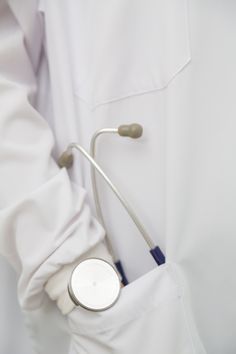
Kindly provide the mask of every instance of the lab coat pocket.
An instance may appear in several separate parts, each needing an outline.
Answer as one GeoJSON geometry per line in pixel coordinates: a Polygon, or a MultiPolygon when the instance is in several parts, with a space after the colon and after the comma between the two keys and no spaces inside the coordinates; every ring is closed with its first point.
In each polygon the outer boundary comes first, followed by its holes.
{"type": "Polygon", "coordinates": [[[201,354],[205,353],[190,315],[185,304],[183,287],[179,283],[176,276],[175,266],[171,264],[167,264],[155,269],[124,288],[120,298],[116,304],[108,310],[103,312],[90,312],[81,308],[77,308],[70,314],[68,318],[73,337],[72,345],[70,354],[78,354],[89,353],[104,354],[108,353],[119,354],[132,354],[136,353],[145,354],[201,354]]]}
{"type": "Polygon", "coordinates": [[[70,1],[71,7],[70,20],[70,35],[73,40],[71,45],[72,55],[74,59],[74,68],[75,92],[77,96],[89,104],[92,109],[99,105],[131,96],[145,93],[155,90],[163,89],[183,68],[190,60],[190,55],[187,12],[187,0],[121,0],[117,1],[105,0],[97,1],[70,1]]]}

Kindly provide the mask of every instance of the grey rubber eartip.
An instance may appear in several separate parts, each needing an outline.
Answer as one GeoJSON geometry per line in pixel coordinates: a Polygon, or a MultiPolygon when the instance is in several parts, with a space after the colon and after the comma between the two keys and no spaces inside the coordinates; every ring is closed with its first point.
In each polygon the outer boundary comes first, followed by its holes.
{"type": "Polygon", "coordinates": [[[66,151],[59,157],[58,162],[59,167],[63,167],[70,168],[73,164],[73,159],[74,161],[73,154],[70,152],[66,151]]]}
{"type": "Polygon", "coordinates": [[[129,137],[135,139],[136,139],[142,136],[143,132],[143,128],[140,124],[134,123],[133,124],[127,125],[121,125],[118,129],[118,133],[120,136],[124,136],[129,137]]]}

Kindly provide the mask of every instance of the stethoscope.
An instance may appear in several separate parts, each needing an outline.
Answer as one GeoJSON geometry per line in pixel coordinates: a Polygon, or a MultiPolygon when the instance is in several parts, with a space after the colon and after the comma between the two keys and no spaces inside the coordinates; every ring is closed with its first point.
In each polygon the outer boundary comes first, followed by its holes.
{"type": "MultiPolygon", "coordinates": [[[[92,311],[103,311],[113,306],[117,301],[120,295],[122,283],[127,286],[128,282],[121,261],[118,260],[111,243],[107,232],[105,239],[109,250],[114,260],[116,268],[105,260],[98,258],[89,258],[82,261],[76,266],[71,275],[68,286],[68,291],[72,300],[76,305],[92,311]]],[[[73,155],[72,150],[76,149],[82,153],[91,164],[91,175],[93,192],[96,210],[98,218],[106,231],[106,228],[99,197],[96,178],[96,171],[100,174],[120,201],[137,227],[148,246],[151,254],[158,266],[165,263],[165,257],[160,248],[153,241],[131,207],[127,201],[103,170],[95,160],[96,154],[96,146],[97,138],[103,134],[117,134],[121,136],[136,139],[142,136],[143,130],[141,125],[135,123],[128,125],[122,125],[117,128],[107,128],[96,131],[91,139],[90,148],[90,154],[83,147],[76,143],[69,144],[67,148],[60,157],[58,161],[59,166],[69,168],[73,165],[73,155]]]]}

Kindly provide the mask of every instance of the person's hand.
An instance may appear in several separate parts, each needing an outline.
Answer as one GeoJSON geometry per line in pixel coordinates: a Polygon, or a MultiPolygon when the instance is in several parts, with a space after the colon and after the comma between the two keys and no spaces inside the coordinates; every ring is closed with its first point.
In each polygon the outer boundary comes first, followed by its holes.
{"type": "Polygon", "coordinates": [[[45,285],[45,290],[49,296],[52,300],[56,301],[57,305],[61,312],[65,315],[71,312],[76,306],[71,299],[68,292],[68,284],[71,274],[74,269],[79,263],[85,259],[94,257],[103,259],[107,261],[113,265],[113,260],[104,243],[105,242],[101,242],[98,244],[76,260],[74,262],[64,266],[57,272],[52,276],[49,279],[45,285]]]}

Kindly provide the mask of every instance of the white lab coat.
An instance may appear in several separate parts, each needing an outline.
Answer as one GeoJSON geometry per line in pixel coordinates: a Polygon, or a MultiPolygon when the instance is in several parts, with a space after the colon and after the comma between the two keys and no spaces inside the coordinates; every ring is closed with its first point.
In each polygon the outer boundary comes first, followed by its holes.
{"type": "MultiPolygon", "coordinates": [[[[236,282],[233,271],[235,267],[235,203],[236,197],[234,152],[236,148],[235,129],[236,102],[234,97],[236,50],[236,5],[233,1],[162,0],[80,1],[71,0],[23,1],[10,0],[1,4],[0,81],[1,117],[0,121],[1,187],[1,253],[16,270],[18,277],[18,298],[35,353],[107,353],[216,354],[234,354],[236,347],[234,329],[236,325],[236,282]],[[107,227],[114,246],[122,261],[131,284],[123,290],[122,297],[115,307],[102,314],[92,314],[80,308],[73,310],[68,319],[62,316],[46,295],[43,287],[48,278],[63,265],[73,261],[103,238],[104,232],[93,216],[94,210],[88,163],[77,154],[72,171],[60,170],[56,163],[57,158],[71,141],[77,141],[88,149],[91,136],[95,130],[132,122],[141,123],[145,129],[141,140],[134,141],[114,136],[107,136],[100,139],[97,159],[133,206],[152,237],[165,253],[168,264],[157,268],[149,253],[146,245],[123,209],[104,183],[99,180],[99,188],[107,227]]],[[[6,330],[1,335],[12,337],[6,330]]]]}

